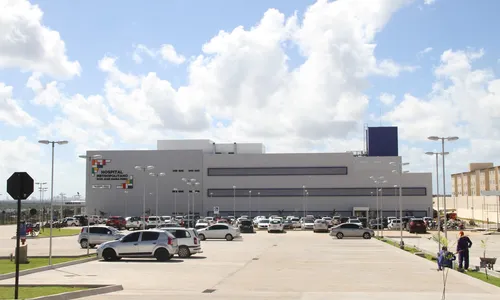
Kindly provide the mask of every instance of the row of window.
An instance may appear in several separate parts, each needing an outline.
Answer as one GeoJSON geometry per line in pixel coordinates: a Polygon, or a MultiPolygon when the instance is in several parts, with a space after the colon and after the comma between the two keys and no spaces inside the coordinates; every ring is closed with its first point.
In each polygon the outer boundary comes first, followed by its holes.
{"type": "MultiPolygon", "coordinates": [[[[171,193],[183,193],[185,192],[184,190],[180,190],[176,189],[171,191],[173,192],[171,193]]],[[[202,191],[198,190],[193,191],[196,193],[200,193],[202,191]]],[[[191,193],[193,192],[192,190],[188,190],[187,192],[191,193]]]]}
{"type": "MultiPolygon", "coordinates": [[[[252,190],[244,189],[207,189],[207,195],[213,197],[293,197],[305,197],[305,190],[300,188],[268,188],[266,189],[256,189],[252,190]]],[[[376,196],[377,194],[376,188],[307,188],[307,196],[329,197],[348,196],[376,196]]],[[[424,187],[406,187],[402,189],[402,196],[427,196],[427,189],[424,187]]],[[[387,196],[399,196],[399,188],[382,188],[378,195],[387,196]]]]}
{"type": "Polygon", "coordinates": [[[328,167],[269,167],[247,168],[208,168],[207,173],[208,176],[296,176],[319,175],[348,175],[348,168],[344,166],[330,166],[328,167]]]}
{"type": "MultiPolygon", "coordinates": [[[[184,172],[184,170],[182,169],[175,169],[171,171],[175,173],[180,172],[184,172]]],[[[189,169],[188,172],[200,172],[200,170],[198,169],[189,169]]]]}

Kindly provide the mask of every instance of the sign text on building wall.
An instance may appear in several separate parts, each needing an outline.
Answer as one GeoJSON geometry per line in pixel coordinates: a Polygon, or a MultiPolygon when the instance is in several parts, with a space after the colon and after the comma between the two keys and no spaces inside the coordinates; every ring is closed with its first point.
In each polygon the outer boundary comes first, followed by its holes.
{"type": "Polygon", "coordinates": [[[100,172],[99,173],[95,175],[96,180],[127,180],[129,179],[129,175],[125,173],[121,170],[100,170],[100,172]]]}

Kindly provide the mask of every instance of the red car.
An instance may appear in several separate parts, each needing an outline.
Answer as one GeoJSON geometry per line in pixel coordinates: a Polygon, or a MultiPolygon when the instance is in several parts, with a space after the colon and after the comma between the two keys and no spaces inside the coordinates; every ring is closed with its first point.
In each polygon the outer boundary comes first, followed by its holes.
{"type": "Polygon", "coordinates": [[[408,227],[408,231],[411,233],[426,233],[427,231],[427,227],[426,222],[422,219],[418,218],[415,218],[411,219],[409,224],[408,227]]]}
{"type": "Polygon", "coordinates": [[[125,229],[126,227],[126,219],[120,216],[109,216],[106,222],[107,227],[108,226],[109,226],[117,228],[119,230],[125,229]]]}

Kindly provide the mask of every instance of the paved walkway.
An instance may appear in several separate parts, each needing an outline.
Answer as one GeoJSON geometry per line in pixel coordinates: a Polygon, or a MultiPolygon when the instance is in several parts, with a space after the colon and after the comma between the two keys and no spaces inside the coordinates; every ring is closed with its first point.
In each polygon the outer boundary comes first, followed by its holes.
{"type": "MultiPolygon", "coordinates": [[[[283,234],[270,234],[266,232],[244,235],[243,241],[203,241],[204,253],[191,259],[177,259],[163,264],[149,260],[123,260],[119,262],[108,262],[96,261],[21,277],[22,284],[58,283],[74,284],[78,283],[123,284],[124,291],[88,298],[92,299],[117,300],[146,298],[150,300],[163,299],[170,297],[177,300],[216,298],[222,300],[300,299],[304,300],[335,299],[352,300],[359,299],[404,300],[441,299],[442,283],[442,273],[436,271],[436,264],[376,240],[350,239],[333,239],[326,234],[296,231],[283,234]],[[202,292],[207,289],[216,290],[211,294],[202,292]]],[[[448,299],[499,300],[500,289],[461,273],[452,271],[448,278],[448,299]]],[[[13,283],[12,279],[0,283],[13,283]]]]}

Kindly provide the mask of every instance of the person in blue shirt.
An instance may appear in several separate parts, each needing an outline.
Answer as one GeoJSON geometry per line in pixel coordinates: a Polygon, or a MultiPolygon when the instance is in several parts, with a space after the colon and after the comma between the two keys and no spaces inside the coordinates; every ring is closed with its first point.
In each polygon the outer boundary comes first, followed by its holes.
{"type": "Polygon", "coordinates": [[[471,239],[470,241],[469,237],[465,236],[463,231],[460,231],[459,236],[460,234],[460,236],[457,243],[457,252],[459,256],[459,270],[467,270],[469,267],[469,248],[471,248],[472,244],[471,239]]]}
{"type": "Polygon", "coordinates": [[[454,254],[448,251],[447,247],[443,246],[441,251],[438,254],[437,260],[438,266],[438,271],[444,270],[442,269],[446,267],[448,268],[452,268],[453,267],[453,263],[452,262],[457,259],[456,258],[454,254]]]}

